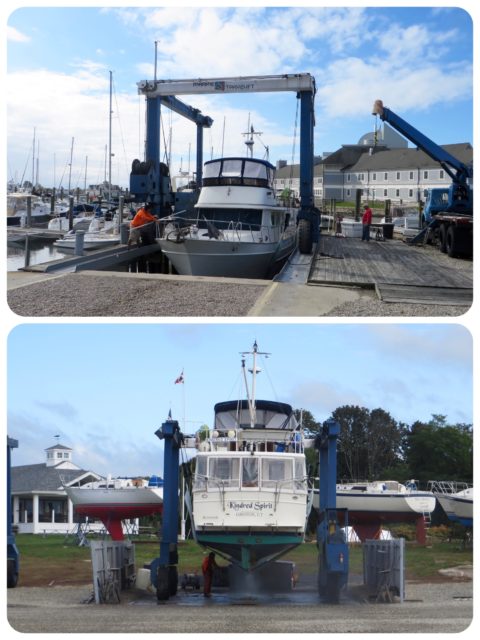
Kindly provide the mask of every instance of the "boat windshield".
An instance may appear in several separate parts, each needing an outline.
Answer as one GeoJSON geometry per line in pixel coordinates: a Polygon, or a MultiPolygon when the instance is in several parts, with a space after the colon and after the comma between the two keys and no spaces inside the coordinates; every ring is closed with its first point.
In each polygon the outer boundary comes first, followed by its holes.
{"type": "Polygon", "coordinates": [[[202,182],[203,186],[209,186],[232,185],[266,187],[271,188],[273,183],[274,171],[273,166],[264,161],[254,159],[236,158],[222,159],[208,162],[204,165],[203,180],[202,182]]]}
{"type": "Polygon", "coordinates": [[[280,486],[286,488],[304,489],[305,479],[305,466],[304,459],[287,457],[258,457],[214,456],[210,457],[204,456],[198,456],[196,460],[195,488],[200,489],[207,487],[211,488],[226,487],[242,487],[246,488],[273,487],[280,486]]]}
{"type": "Polygon", "coordinates": [[[237,208],[233,209],[223,208],[207,208],[202,207],[197,209],[198,218],[197,225],[200,228],[207,228],[207,221],[214,224],[219,229],[226,229],[233,224],[237,227],[244,228],[260,229],[262,220],[262,209],[245,209],[237,208]]]}

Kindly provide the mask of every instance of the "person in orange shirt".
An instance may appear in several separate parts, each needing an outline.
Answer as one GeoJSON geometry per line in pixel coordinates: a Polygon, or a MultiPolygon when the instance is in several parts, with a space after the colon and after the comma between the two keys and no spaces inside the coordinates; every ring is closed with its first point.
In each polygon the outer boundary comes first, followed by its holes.
{"type": "Polygon", "coordinates": [[[142,245],[146,245],[153,244],[155,240],[155,227],[154,223],[159,219],[152,213],[154,206],[152,203],[147,203],[138,210],[130,224],[130,232],[128,242],[128,247],[135,242],[140,247],[140,240],[142,245]]]}
{"type": "Polygon", "coordinates": [[[202,571],[204,578],[204,597],[211,597],[211,592],[213,577],[214,570],[217,566],[215,559],[215,552],[210,552],[208,556],[205,557],[202,563],[202,571]]]}

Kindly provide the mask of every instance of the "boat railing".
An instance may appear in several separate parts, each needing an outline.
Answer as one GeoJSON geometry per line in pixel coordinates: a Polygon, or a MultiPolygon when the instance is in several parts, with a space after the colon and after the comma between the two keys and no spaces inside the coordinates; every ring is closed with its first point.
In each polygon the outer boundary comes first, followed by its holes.
{"type": "Polygon", "coordinates": [[[214,488],[218,488],[219,492],[220,500],[222,504],[222,507],[225,511],[225,488],[239,488],[239,479],[228,479],[227,481],[217,478],[209,476],[201,475],[195,475],[194,486],[194,490],[202,490],[206,491],[210,488],[210,484],[214,484],[214,488]],[[231,480],[235,480],[235,484],[230,484],[231,480]]]}
{"type": "Polygon", "coordinates": [[[428,490],[434,493],[449,495],[454,494],[469,488],[468,483],[464,482],[447,480],[449,481],[434,481],[428,481],[428,490]]]}
{"type": "Polygon", "coordinates": [[[194,238],[205,234],[201,233],[205,230],[207,235],[218,240],[230,240],[245,241],[245,236],[252,239],[248,241],[261,243],[266,242],[272,242],[276,239],[271,235],[275,229],[267,225],[260,225],[231,220],[227,221],[212,220],[204,217],[188,218],[180,216],[183,212],[176,212],[175,214],[162,218],[157,221],[157,237],[163,238],[169,241],[179,243],[184,242],[187,237],[194,238]]]}
{"type": "Polygon", "coordinates": [[[292,478],[280,481],[276,481],[275,486],[275,492],[274,511],[276,511],[282,490],[286,490],[288,484],[290,486],[289,493],[293,494],[302,493],[307,494],[307,478],[305,477],[300,480],[300,482],[298,478],[292,478]],[[300,483],[301,487],[298,486],[300,483]]]}

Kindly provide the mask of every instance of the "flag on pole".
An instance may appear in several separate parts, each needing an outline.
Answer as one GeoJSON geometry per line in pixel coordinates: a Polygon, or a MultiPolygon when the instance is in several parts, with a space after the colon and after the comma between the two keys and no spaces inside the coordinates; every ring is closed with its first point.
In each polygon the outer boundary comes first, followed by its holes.
{"type": "Polygon", "coordinates": [[[175,384],[184,383],[184,379],[183,370],[179,376],[175,381],[175,384]]]}

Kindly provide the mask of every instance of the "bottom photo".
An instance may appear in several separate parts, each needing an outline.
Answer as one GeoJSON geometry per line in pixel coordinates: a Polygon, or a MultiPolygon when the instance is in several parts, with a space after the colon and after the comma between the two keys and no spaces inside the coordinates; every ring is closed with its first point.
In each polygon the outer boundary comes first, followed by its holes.
{"type": "Polygon", "coordinates": [[[17,325],[9,334],[7,345],[7,563],[6,620],[12,630],[23,633],[178,633],[182,634],[417,633],[460,633],[473,621],[473,349],[471,333],[460,324],[189,323],[54,323],[17,325]]]}

